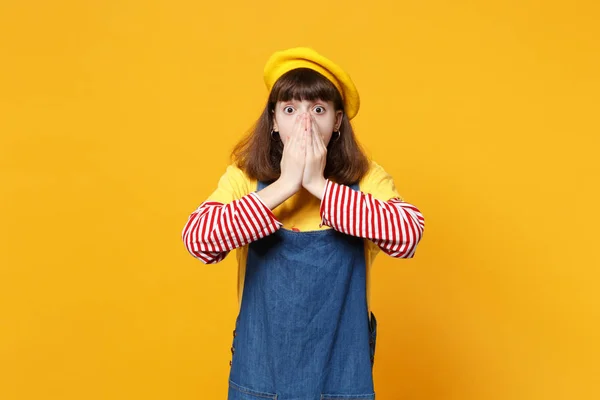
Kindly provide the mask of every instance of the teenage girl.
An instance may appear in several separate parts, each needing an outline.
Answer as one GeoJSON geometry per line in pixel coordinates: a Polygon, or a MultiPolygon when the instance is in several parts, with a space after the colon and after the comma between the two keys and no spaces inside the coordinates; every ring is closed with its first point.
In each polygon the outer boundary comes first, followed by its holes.
{"type": "Polygon", "coordinates": [[[191,215],[181,235],[188,251],[205,264],[222,261],[231,250],[237,249],[239,310],[232,338],[228,400],[277,400],[375,399],[372,369],[374,359],[377,323],[369,305],[369,270],[379,250],[395,258],[412,258],[423,235],[424,221],[421,212],[398,195],[393,180],[380,165],[366,157],[358,144],[350,122],[359,110],[359,95],[349,75],[335,63],[309,48],[294,48],[274,53],[265,65],[264,76],[269,95],[264,111],[248,135],[233,150],[232,159],[214,192],[191,215]]]}

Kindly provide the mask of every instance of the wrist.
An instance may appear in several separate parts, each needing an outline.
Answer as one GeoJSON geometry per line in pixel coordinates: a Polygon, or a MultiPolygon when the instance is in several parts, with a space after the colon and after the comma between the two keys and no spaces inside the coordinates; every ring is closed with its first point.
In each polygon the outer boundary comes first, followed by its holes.
{"type": "Polygon", "coordinates": [[[322,200],[324,193],[324,192],[326,185],[326,180],[324,177],[320,177],[319,179],[315,181],[310,183],[306,188],[309,192],[320,200],[322,200]]]}
{"type": "Polygon", "coordinates": [[[288,198],[295,194],[300,189],[301,185],[295,185],[291,184],[286,180],[279,178],[273,184],[277,189],[277,190],[288,198]]]}

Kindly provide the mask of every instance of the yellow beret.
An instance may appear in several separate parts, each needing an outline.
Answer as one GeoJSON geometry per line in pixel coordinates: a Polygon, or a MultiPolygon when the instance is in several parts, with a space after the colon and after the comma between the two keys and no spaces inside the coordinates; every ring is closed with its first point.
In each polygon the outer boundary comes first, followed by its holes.
{"type": "Polygon", "coordinates": [[[343,100],[345,112],[348,118],[351,119],[357,114],[360,106],[360,98],[357,90],[349,75],[341,68],[333,62],[321,55],[311,48],[305,47],[298,47],[276,52],[268,60],[264,68],[264,80],[269,92],[275,83],[282,75],[291,70],[298,68],[309,68],[320,73],[332,82],[339,91],[343,100]]]}

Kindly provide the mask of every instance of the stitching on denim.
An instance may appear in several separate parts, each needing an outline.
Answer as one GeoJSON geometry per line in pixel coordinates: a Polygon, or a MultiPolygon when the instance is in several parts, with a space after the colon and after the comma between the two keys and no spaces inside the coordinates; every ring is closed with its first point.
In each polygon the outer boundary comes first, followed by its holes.
{"type": "Polygon", "coordinates": [[[321,394],[321,400],[334,400],[338,399],[361,400],[373,400],[375,397],[375,393],[372,393],[368,394],[358,394],[354,395],[332,394],[321,394]]]}
{"type": "Polygon", "coordinates": [[[264,398],[276,400],[277,398],[277,394],[273,394],[265,392],[261,392],[250,389],[240,385],[230,380],[229,381],[230,385],[236,390],[253,396],[262,397],[264,398]]]}

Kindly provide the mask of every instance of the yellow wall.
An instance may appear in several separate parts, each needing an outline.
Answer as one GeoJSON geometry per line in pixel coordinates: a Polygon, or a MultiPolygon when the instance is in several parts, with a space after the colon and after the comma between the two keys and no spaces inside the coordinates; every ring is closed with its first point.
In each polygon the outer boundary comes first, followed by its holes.
{"type": "Polygon", "coordinates": [[[349,70],[361,93],[363,105],[354,125],[368,152],[394,176],[401,195],[422,209],[426,219],[426,234],[414,260],[395,260],[381,255],[373,271],[373,307],[380,323],[374,381],[379,400],[600,399],[600,314],[598,236],[599,127],[600,11],[596,1],[308,1],[304,2],[110,1],[3,1],[0,7],[0,340],[0,399],[33,399],[222,399],[226,397],[231,337],[237,307],[234,256],[217,265],[205,266],[187,254],[179,236],[188,216],[214,188],[227,163],[229,150],[262,109],[266,94],[262,79],[263,64],[274,50],[308,44],[349,70]]]}

